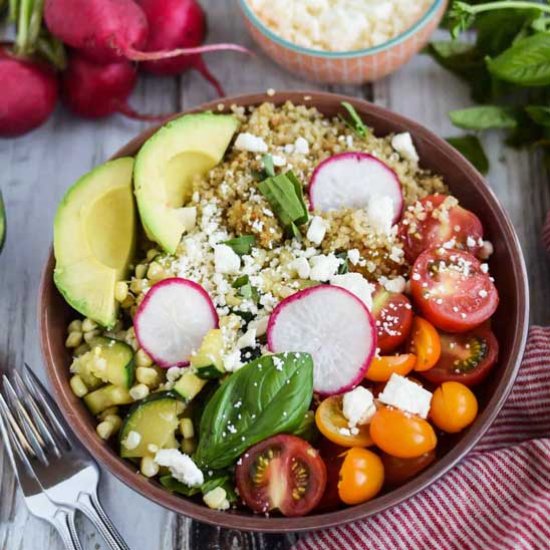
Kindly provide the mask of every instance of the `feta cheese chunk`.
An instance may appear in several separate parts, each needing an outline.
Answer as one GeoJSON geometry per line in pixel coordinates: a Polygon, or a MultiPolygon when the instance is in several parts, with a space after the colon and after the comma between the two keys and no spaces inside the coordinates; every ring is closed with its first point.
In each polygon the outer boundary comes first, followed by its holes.
{"type": "Polygon", "coordinates": [[[282,167],[286,165],[286,160],[284,157],[277,155],[272,155],[272,158],[274,166],[278,167],[282,167]]]}
{"type": "Polygon", "coordinates": [[[376,407],[374,403],[374,396],[369,390],[361,386],[358,386],[354,389],[344,394],[342,402],[342,406],[343,414],[348,421],[350,428],[369,423],[376,412],[376,407]]]}
{"type": "Polygon", "coordinates": [[[161,449],[155,454],[154,461],[160,466],[167,467],[174,478],[184,484],[190,487],[201,486],[204,482],[204,476],[202,472],[188,455],[182,453],[176,449],[161,449]]]}
{"type": "Polygon", "coordinates": [[[392,139],[391,144],[395,151],[404,159],[414,163],[418,163],[419,157],[415,147],[413,143],[412,138],[409,132],[404,132],[406,133],[396,134],[392,139]]]}
{"type": "Polygon", "coordinates": [[[296,140],[294,144],[294,148],[295,152],[305,155],[309,154],[309,144],[306,139],[300,136],[296,140]]]}
{"type": "Polygon", "coordinates": [[[328,224],[322,217],[318,216],[314,216],[311,221],[306,234],[308,240],[309,240],[316,245],[320,245],[324,238],[328,228],[328,224]]]}
{"type": "Polygon", "coordinates": [[[306,279],[310,278],[311,268],[308,261],[305,257],[300,257],[292,261],[289,265],[290,268],[296,272],[301,279],[306,279]]]}
{"type": "Polygon", "coordinates": [[[227,245],[221,244],[214,247],[214,254],[215,272],[223,274],[233,274],[239,271],[241,264],[240,257],[234,252],[232,248],[227,245]]]}
{"type": "Polygon", "coordinates": [[[402,276],[398,276],[392,279],[383,276],[379,278],[379,282],[388,292],[403,293],[406,288],[406,279],[402,276]]]}
{"type": "Polygon", "coordinates": [[[394,206],[393,201],[390,196],[381,195],[379,196],[374,196],[368,204],[366,212],[369,223],[373,229],[384,234],[389,234],[392,228],[394,213],[394,206]]]}
{"type": "Polygon", "coordinates": [[[383,391],[379,394],[378,399],[381,403],[398,408],[403,411],[412,414],[418,415],[423,418],[427,418],[429,411],[432,397],[432,393],[413,382],[404,377],[394,373],[392,374],[383,391]]]}
{"type": "Polygon", "coordinates": [[[141,435],[137,432],[132,430],[128,434],[126,438],[122,441],[122,445],[128,450],[132,450],[137,448],[141,441],[141,435]]]}
{"type": "Polygon", "coordinates": [[[237,348],[242,349],[248,347],[254,347],[256,343],[256,329],[252,328],[249,328],[246,333],[243,334],[237,341],[237,348]]]}
{"type": "Polygon", "coordinates": [[[238,348],[227,354],[223,358],[223,363],[224,367],[227,372],[233,372],[237,370],[242,366],[240,350],[238,348]]]}
{"type": "Polygon", "coordinates": [[[355,248],[353,249],[348,250],[347,255],[348,260],[353,264],[351,265],[357,265],[360,260],[360,253],[358,249],[355,248]]]}
{"type": "Polygon", "coordinates": [[[310,263],[311,270],[310,275],[311,280],[322,282],[327,282],[332,276],[336,274],[340,265],[340,260],[333,254],[331,255],[318,255],[311,258],[310,263]]]}
{"type": "Polygon", "coordinates": [[[239,150],[247,151],[255,153],[265,153],[268,151],[268,147],[264,140],[259,137],[249,133],[240,133],[237,137],[234,147],[239,150]]]}
{"type": "Polygon", "coordinates": [[[248,324],[249,329],[254,329],[256,332],[256,337],[260,337],[266,334],[269,320],[269,316],[264,316],[266,317],[257,318],[252,321],[248,324]]]}
{"type": "Polygon", "coordinates": [[[330,284],[346,289],[362,301],[370,311],[372,308],[372,295],[374,291],[374,286],[370,283],[359,273],[347,273],[345,274],[335,275],[330,280],[330,284]]]}

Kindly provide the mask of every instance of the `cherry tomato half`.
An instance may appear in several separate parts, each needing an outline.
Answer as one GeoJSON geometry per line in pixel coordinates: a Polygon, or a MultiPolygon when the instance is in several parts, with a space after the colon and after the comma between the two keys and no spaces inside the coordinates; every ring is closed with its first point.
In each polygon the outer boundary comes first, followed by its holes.
{"type": "Polygon", "coordinates": [[[449,433],[457,433],[472,423],[477,416],[478,408],[477,399],[471,390],[466,386],[458,382],[448,381],[437,388],[433,395],[429,414],[430,418],[435,425],[442,430],[449,433]]]}
{"type": "Polygon", "coordinates": [[[290,435],[282,434],[267,439],[255,445],[246,451],[237,464],[235,473],[238,491],[245,504],[254,511],[263,513],[277,509],[285,516],[302,516],[311,511],[319,502],[325,490],[327,475],[325,465],[317,450],[300,438],[290,435]]]}
{"type": "Polygon", "coordinates": [[[388,354],[394,351],[398,347],[405,342],[409,334],[411,327],[413,315],[411,303],[407,297],[401,293],[389,292],[381,285],[377,285],[373,297],[373,303],[372,312],[375,318],[377,333],[377,344],[381,354],[388,354]]]}
{"type": "Polygon", "coordinates": [[[382,461],[378,455],[367,449],[359,448],[355,447],[346,452],[344,458],[340,471],[338,486],[338,492],[341,500],[348,505],[355,505],[368,501],[378,494],[382,487],[384,482],[384,467],[382,461]]]}
{"type": "Polygon", "coordinates": [[[414,371],[426,371],[433,367],[439,359],[441,352],[441,347],[439,334],[433,325],[419,316],[415,316],[412,326],[408,348],[410,352],[416,355],[417,359],[414,371]]]}
{"type": "Polygon", "coordinates": [[[377,410],[370,424],[370,433],[375,445],[388,454],[401,458],[415,458],[436,448],[437,438],[431,425],[425,420],[417,416],[408,415],[397,409],[382,407],[377,410]]]}
{"type": "Polygon", "coordinates": [[[483,381],[497,361],[499,347],[497,339],[488,327],[484,326],[466,333],[456,334],[440,333],[442,353],[437,365],[428,371],[421,373],[424,378],[435,384],[440,384],[446,381],[456,381],[468,386],[473,386],[483,381]]]}
{"type": "Polygon", "coordinates": [[[417,359],[415,355],[411,353],[407,354],[374,357],[365,376],[367,380],[375,382],[387,382],[393,373],[405,376],[411,372],[415,366],[417,359]]]}
{"type": "Polygon", "coordinates": [[[448,243],[450,247],[469,251],[474,255],[479,252],[483,244],[483,227],[476,215],[458,205],[454,197],[438,194],[426,196],[406,211],[400,224],[398,233],[403,243],[405,255],[408,261],[412,263],[424,250],[448,243]]]}
{"type": "Polygon", "coordinates": [[[358,433],[352,435],[349,429],[348,420],[343,414],[342,409],[342,395],[328,397],[324,399],[316,411],[315,418],[316,424],[322,435],[332,442],[343,447],[365,447],[373,444],[370,436],[368,424],[357,427],[358,433]]]}
{"type": "Polygon", "coordinates": [[[381,458],[384,465],[385,477],[385,484],[393,486],[398,486],[403,484],[417,475],[431,464],[436,459],[436,452],[433,450],[414,458],[399,458],[382,452],[381,458]]]}
{"type": "Polygon", "coordinates": [[[465,332],[479,325],[491,317],[498,305],[499,300],[498,293],[491,279],[474,256],[466,252],[439,248],[425,251],[417,259],[413,266],[411,280],[411,292],[415,302],[425,318],[440,329],[449,332],[465,332]]]}

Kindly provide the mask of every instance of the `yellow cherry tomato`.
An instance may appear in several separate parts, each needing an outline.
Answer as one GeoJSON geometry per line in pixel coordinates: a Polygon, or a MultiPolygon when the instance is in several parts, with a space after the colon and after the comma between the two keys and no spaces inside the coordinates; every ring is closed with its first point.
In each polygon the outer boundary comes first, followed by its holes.
{"type": "Polygon", "coordinates": [[[434,393],[432,399],[429,416],[435,425],[442,430],[449,433],[455,433],[460,431],[472,423],[477,416],[478,408],[477,400],[474,394],[468,387],[461,383],[453,381],[448,381],[441,384],[434,393]]]}
{"type": "Polygon", "coordinates": [[[365,379],[376,382],[387,382],[393,373],[405,376],[411,372],[415,366],[416,362],[416,356],[412,354],[401,354],[403,355],[382,356],[374,358],[365,376],[365,379]]]}
{"type": "Polygon", "coordinates": [[[439,334],[433,325],[421,317],[417,316],[413,320],[408,348],[409,352],[415,354],[417,358],[416,364],[414,368],[415,371],[425,371],[430,369],[435,366],[439,359],[441,354],[441,346],[439,334]]]}
{"type": "Polygon", "coordinates": [[[425,420],[417,416],[407,414],[397,409],[386,407],[380,407],[374,416],[370,424],[370,435],[375,445],[385,452],[393,456],[401,458],[412,458],[417,457],[434,449],[437,444],[437,437],[431,425],[425,420]]]}
{"type": "Polygon", "coordinates": [[[325,398],[316,411],[315,418],[316,424],[320,432],[329,440],[343,447],[366,447],[373,444],[370,436],[368,424],[357,427],[358,433],[352,434],[347,420],[342,411],[342,396],[332,396],[325,398]]]}
{"type": "Polygon", "coordinates": [[[340,470],[338,486],[338,493],[341,500],[348,505],[360,504],[369,500],[378,494],[382,487],[384,482],[384,467],[381,458],[373,452],[367,449],[354,447],[345,453],[344,459],[340,470]]]}

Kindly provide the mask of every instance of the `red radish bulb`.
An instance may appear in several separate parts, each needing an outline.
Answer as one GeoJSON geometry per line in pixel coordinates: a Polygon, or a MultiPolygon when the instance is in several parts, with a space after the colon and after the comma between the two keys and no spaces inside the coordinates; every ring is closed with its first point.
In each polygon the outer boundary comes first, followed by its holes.
{"type": "Polygon", "coordinates": [[[136,112],[128,105],[127,100],[135,87],[137,80],[137,71],[131,62],[123,60],[103,65],[96,64],[74,52],[70,57],[67,68],[62,75],[62,97],[63,103],[78,115],[88,118],[101,118],[118,112],[132,118],[144,120],[158,120],[166,117],[166,115],[157,116],[143,115],[136,112]]]}
{"type": "Polygon", "coordinates": [[[182,55],[204,53],[209,51],[230,50],[248,52],[245,48],[234,44],[218,44],[192,48],[186,48],[169,51],[143,52],[148,36],[148,25],[146,16],[141,7],[132,0],[45,0],[44,9],[44,19],[50,32],[66,44],[80,50],[87,58],[99,63],[110,63],[124,58],[139,61],[169,58],[182,55]]]}
{"type": "Polygon", "coordinates": [[[55,73],[47,68],[37,63],[14,57],[0,47],[0,81],[2,85],[2,90],[0,94],[0,137],[15,137],[26,133],[42,125],[51,115],[55,107],[58,96],[58,83],[55,73]]]}
{"type": "MultiPolygon", "coordinates": [[[[138,0],[139,4],[144,11],[149,25],[149,34],[145,50],[150,51],[166,50],[199,46],[204,41],[207,29],[205,15],[203,10],[196,0],[138,0]]],[[[207,68],[201,56],[197,55],[182,56],[161,60],[144,62],[142,66],[148,72],[159,75],[177,75],[189,69],[197,70],[207,80],[214,86],[220,96],[226,95],[220,84],[207,68]]]]}

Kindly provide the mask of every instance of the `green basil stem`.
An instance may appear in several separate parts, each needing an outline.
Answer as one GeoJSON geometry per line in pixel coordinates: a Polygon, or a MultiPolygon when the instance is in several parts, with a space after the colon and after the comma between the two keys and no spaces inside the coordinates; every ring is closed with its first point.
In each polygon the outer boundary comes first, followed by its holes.
{"type": "Polygon", "coordinates": [[[28,38],[28,45],[31,50],[34,50],[35,46],[41,31],[43,15],[44,4],[44,0],[34,0],[34,4],[32,12],[30,16],[28,38]]]}
{"type": "Polygon", "coordinates": [[[14,22],[17,20],[19,8],[20,1],[18,0],[9,0],[9,8],[8,17],[10,22],[14,22]]]}
{"type": "Polygon", "coordinates": [[[550,14],[550,6],[535,2],[518,0],[518,1],[511,0],[509,1],[501,1],[483,4],[473,5],[467,4],[463,2],[455,2],[452,7],[462,11],[471,15],[476,15],[484,12],[502,9],[537,9],[543,12],[550,14]]]}

